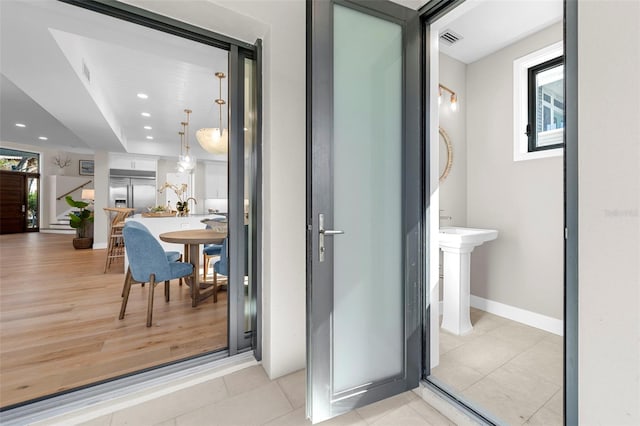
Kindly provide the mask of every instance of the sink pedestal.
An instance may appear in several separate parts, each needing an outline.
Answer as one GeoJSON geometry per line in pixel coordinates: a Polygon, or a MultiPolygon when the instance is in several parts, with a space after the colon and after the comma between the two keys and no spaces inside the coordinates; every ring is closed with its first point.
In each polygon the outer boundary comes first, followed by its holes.
{"type": "Polygon", "coordinates": [[[470,257],[473,247],[461,248],[443,248],[443,274],[444,278],[443,289],[443,316],[441,328],[445,330],[457,335],[462,335],[471,332],[473,328],[470,319],[470,257]]]}
{"type": "Polygon", "coordinates": [[[443,286],[443,316],[441,328],[454,334],[461,335],[471,332],[473,328],[470,319],[470,256],[474,248],[486,242],[497,238],[498,230],[492,230],[456,227],[441,227],[439,234],[439,245],[443,252],[443,275],[444,279],[443,286]]]}

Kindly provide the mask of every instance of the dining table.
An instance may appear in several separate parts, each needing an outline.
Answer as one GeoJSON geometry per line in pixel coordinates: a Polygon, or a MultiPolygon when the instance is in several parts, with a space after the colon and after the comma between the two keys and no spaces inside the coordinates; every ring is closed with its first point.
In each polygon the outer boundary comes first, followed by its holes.
{"type": "Polygon", "coordinates": [[[200,244],[222,244],[228,233],[217,230],[207,229],[186,229],[188,230],[173,231],[160,234],[159,239],[168,243],[184,244],[184,261],[191,263],[194,267],[193,276],[191,280],[191,287],[192,307],[196,307],[200,302],[213,294],[214,289],[206,283],[206,269],[204,272],[205,279],[201,283],[199,270],[200,248],[200,244]]]}

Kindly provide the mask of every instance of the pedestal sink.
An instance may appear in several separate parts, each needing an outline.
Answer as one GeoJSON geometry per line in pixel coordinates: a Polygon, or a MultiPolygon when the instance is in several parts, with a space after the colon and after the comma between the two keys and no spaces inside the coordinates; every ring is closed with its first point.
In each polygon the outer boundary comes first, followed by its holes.
{"type": "Polygon", "coordinates": [[[439,245],[443,253],[443,274],[444,278],[443,289],[443,313],[442,328],[456,335],[462,335],[473,331],[470,319],[470,255],[474,248],[497,238],[498,234],[497,230],[458,227],[441,227],[439,231],[439,245]]]}

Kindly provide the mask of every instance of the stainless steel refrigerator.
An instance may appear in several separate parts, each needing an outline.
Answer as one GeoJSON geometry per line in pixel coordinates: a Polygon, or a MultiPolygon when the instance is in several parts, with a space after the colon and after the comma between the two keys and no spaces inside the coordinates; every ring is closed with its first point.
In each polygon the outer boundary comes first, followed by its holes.
{"type": "Polygon", "coordinates": [[[147,208],[156,206],[157,201],[156,178],[155,172],[130,170],[110,169],[109,196],[109,207],[126,207],[135,209],[135,213],[147,212],[147,208]]]}

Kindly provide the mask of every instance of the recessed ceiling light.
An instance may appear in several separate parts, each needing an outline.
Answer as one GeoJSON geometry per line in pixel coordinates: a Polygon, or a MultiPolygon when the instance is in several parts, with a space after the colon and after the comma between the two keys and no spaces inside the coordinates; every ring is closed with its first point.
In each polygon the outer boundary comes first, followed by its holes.
{"type": "Polygon", "coordinates": [[[147,99],[148,97],[148,95],[144,93],[138,93],[137,96],[138,98],[143,99],[147,99]]]}
{"type": "Polygon", "coordinates": [[[153,136],[146,136],[146,139],[151,140],[153,140],[153,136]]]}
{"type": "Polygon", "coordinates": [[[142,112],[141,115],[145,117],[150,117],[151,115],[150,113],[146,112],[142,112]]]}
{"type": "Polygon", "coordinates": [[[25,124],[21,123],[16,123],[15,125],[16,127],[25,128],[26,126],[25,124]]]}
{"type": "Polygon", "coordinates": [[[44,136],[39,136],[38,139],[43,140],[48,140],[48,138],[44,136]]]}
{"type": "Polygon", "coordinates": [[[144,129],[147,130],[152,130],[152,127],[150,126],[144,126],[144,129]]]}

